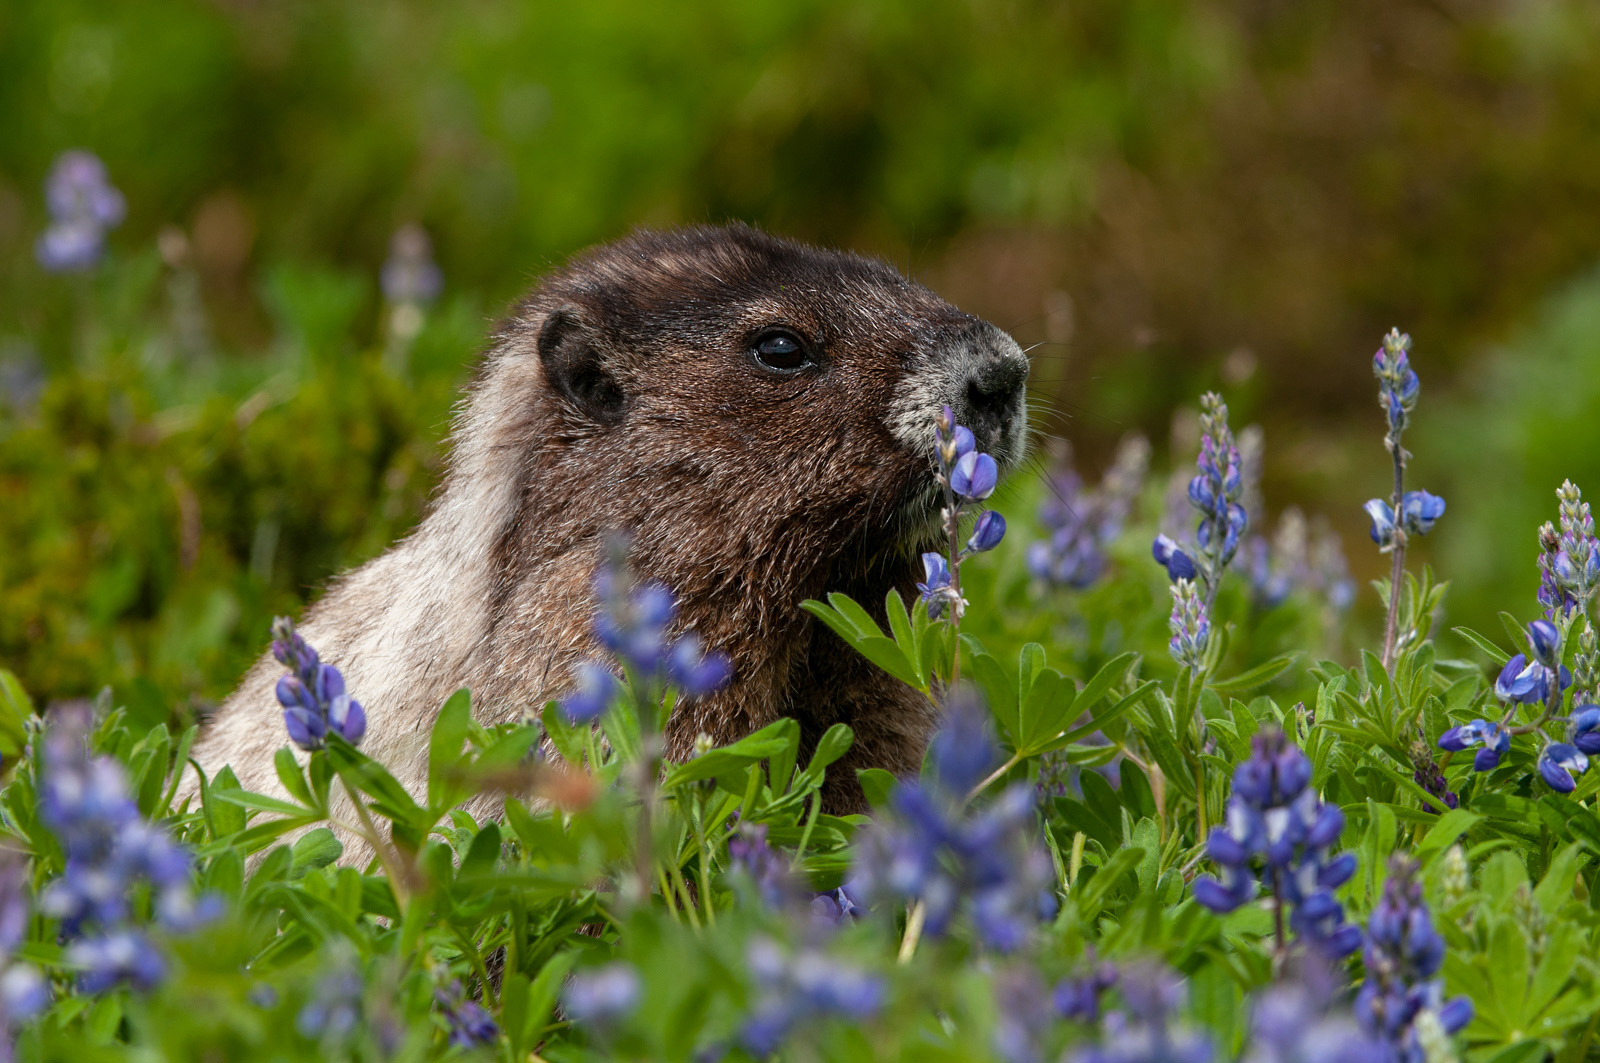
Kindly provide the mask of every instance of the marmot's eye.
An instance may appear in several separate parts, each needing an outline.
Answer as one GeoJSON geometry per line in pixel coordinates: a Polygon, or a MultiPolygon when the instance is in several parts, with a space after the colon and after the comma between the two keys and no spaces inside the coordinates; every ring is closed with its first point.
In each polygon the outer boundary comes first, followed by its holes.
{"type": "Polygon", "coordinates": [[[792,373],[806,368],[814,364],[814,360],[803,342],[794,334],[786,330],[774,330],[762,334],[756,338],[752,350],[753,357],[760,366],[773,372],[792,373]]]}

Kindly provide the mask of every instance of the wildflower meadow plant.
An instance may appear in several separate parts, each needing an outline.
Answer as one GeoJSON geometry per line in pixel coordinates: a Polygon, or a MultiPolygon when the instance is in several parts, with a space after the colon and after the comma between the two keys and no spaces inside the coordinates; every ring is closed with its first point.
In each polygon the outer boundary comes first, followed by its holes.
{"type": "MultiPolygon", "coordinates": [[[[818,623],[801,637],[859,650],[862,674],[916,691],[903,719],[853,715],[833,673],[805,677],[838,696],[839,720],[786,718],[784,704],[740,704],[749,733],[721,748],[703,736],[672,762],[662,735],[677,706],[732,681],[732,664],[683,628],[673,589],[629,568],[621,546],[602,547],[595,585],[595,658],[571,670],[563,698],[541,705],[475,704],[470,690],[445,697],[428,732],[372,742],[356,682],[369,662],[329,660],[286,620],[272,626],[282,720],[273,794],[248,792],[229,768],[201,777],[188,756],[199,730],[145,688],[36,712],[18,681],[0,677],[0,1050],[29,1061],[76,1058],[701,1060],[946,1058],[1028,1063],[1429,1063],[1587,1058],[1599,1009],[1589,957],[1600,954],[1600,835],[1591,806],[1600,786],[1600,650],[1592,620],[1600,552],[1588,507],[1570,482],[1538,539],[1539,594],[1500,639],[1436,623],[1447,590],[1427,566],[1390,582],[1400,607],[1388,658],[1316,644],[1313,633],[1342,618],[1351,586],[1335,542],[1315,519],[1284,512],[1270,541],[1257,485],[1262,436],[1230,429],[1221,397],[1205,397],[1198,465],[1181,483],[1194,536],[1159,538],[1138,497],[1148,450],[1129,445],[1094,491],[1068,481],[1010,540],[994,499],[999,468],[947,408],[938,412],[927,485],[942,497],[940,546],[880,602],[857,603],[835,588],[801,606],[818,623]],[[411,792],[372,751],[403,745],[427,767],[411,792]],[[928,735],[926,756],[884,763],[885,731],[928,735]],[[1138,560],[1152,541],[1162,572],[1138,560]]],[[[1395,470],[1418,391],[1407,340],[1391,333],[1377,364],[1395,470]]],[[[1370,510],[1379,544],[1394,553],[1438,523],[1443,503],[1396,480],[1395,494],[1370,510]]],[[[417,274],[388,298],[426,301],[417,274]]]]}
{"type": "Polygon", "coordinates": [[[121,193],[111,185],[104,164],[96,155],[84,150],[71,150],[58,157],[46,180],[45,199],[52,221],[36,242],[35,252],[39,263],[48,270],[59,272],[83,271],[95,265],[103,255],[105,232],[121,223],[126,211],[126,203],[121,193]]]}

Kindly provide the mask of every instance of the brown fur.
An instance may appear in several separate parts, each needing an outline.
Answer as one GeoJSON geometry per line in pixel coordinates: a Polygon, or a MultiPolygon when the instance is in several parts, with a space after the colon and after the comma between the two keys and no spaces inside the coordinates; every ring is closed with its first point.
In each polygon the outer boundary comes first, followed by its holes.
{"type": "MultiPolygon", "coordinates": [[[[640,234],[588,252],[545,280],[497,332],[455,427],[449,472],[430,514],[406,541],[334,583],[299,628],[365,706],[370,721],[364,747],[416,793],[424,787],[427,735],[441,700],[465,685],[483,722],[511,720],[564,692],[572,665],[594,654],[592,579],[608,533],[627,533],[633,570],[674,590],[679,602],[678,624],[730,658],[734,676],[724,690],[682,705],[667,727],[666,754],[682,760],[701,731],[724,743],[782,716],[796,717],[808,745],[837,720],[855,728],[856,745],[830,778],[824,807],[840,813],[861,806],[854,767],[915,771],[936,718],[928,701],[867,663],[797,606],[837,589],[878,610],[890,586],[910,596],[937,507],[932,460],[933,416],[948,401],[1006,467],[1021,459],[1023,356],[1011,339],[876,261],[804,247],[739,226],[640,234]],[[790,328],[821,353],[821,367],[785,377],[762,369],[750,355],[757,334],[774,324],[790,328]]],[[[250,671],[196,746],[208,773],[230,762],[247,788],[278,794],[271,756],[287,740],[271,687],[282,670],[268,655],[250,671]]]]}

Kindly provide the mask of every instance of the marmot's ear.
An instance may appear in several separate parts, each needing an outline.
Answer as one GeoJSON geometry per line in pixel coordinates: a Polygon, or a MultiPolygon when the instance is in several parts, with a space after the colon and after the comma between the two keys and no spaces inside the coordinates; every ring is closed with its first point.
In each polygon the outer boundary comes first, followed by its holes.
{"type": "Polygon", "coordinates": [[[584,320],[580,309],[570,304],[551,311],[540,330],[537,345],[546,380],[585,416],[599,423],[610,424],[620,420],[624,412],[625,395],[617,379],[604,363],[603,356],[584,320]]]}

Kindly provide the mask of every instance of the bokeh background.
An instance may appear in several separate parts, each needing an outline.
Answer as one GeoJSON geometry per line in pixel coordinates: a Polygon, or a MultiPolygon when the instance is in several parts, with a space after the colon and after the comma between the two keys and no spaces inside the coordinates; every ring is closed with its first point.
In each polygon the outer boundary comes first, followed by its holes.
{"type": "MultiPolygon", "coordinates": [[[[219,698],[263,643],[267,616],[297,610],[331,574],[380,550],[415,522],[437,478],[450,406],[495,317],[551,263],[637,226],[731,219],[880,255],[1031,346],[1041,431],[1071,440],[1079,469],[1095,475],[1129,432],[1151,437],[1158,466],[1192,461],[1192,410],[1200,390],[1222,389],[1239,424],[1265,428],[1265,504],[1327,514],[1361,578],[1381,572],[1359,505],[1389,484],[1369,355],[1392,324],[1411,332],[1422,385],[1412,481],[1447,497],[1450,511],[1419,551],[1453,581],[1449,620],[1494,629],[1495,610],[1534,613],[1536,533],[1564,476],[1600,492],[1600,9],[1592,0],[1080,0],[849,0],[628,2],[153,0],[130,4],[7,0],[0,10],[0,657],[42,699],[88,695],[109,681],[152,709],[219,698]],[[54,160],[74,147],[96,152],[128,207],[90,270],[45,270],[35,248],[51,221],[43,189],[54,160]],[[395,263],[395,233],[428,236],[440,290],[416,253],[395,263]],[[380,283],[386,261],[414,283],[380,283]]],[[[1357,615],[1376,612],[1376,596],[1363,585],[1357,615]]]]}

